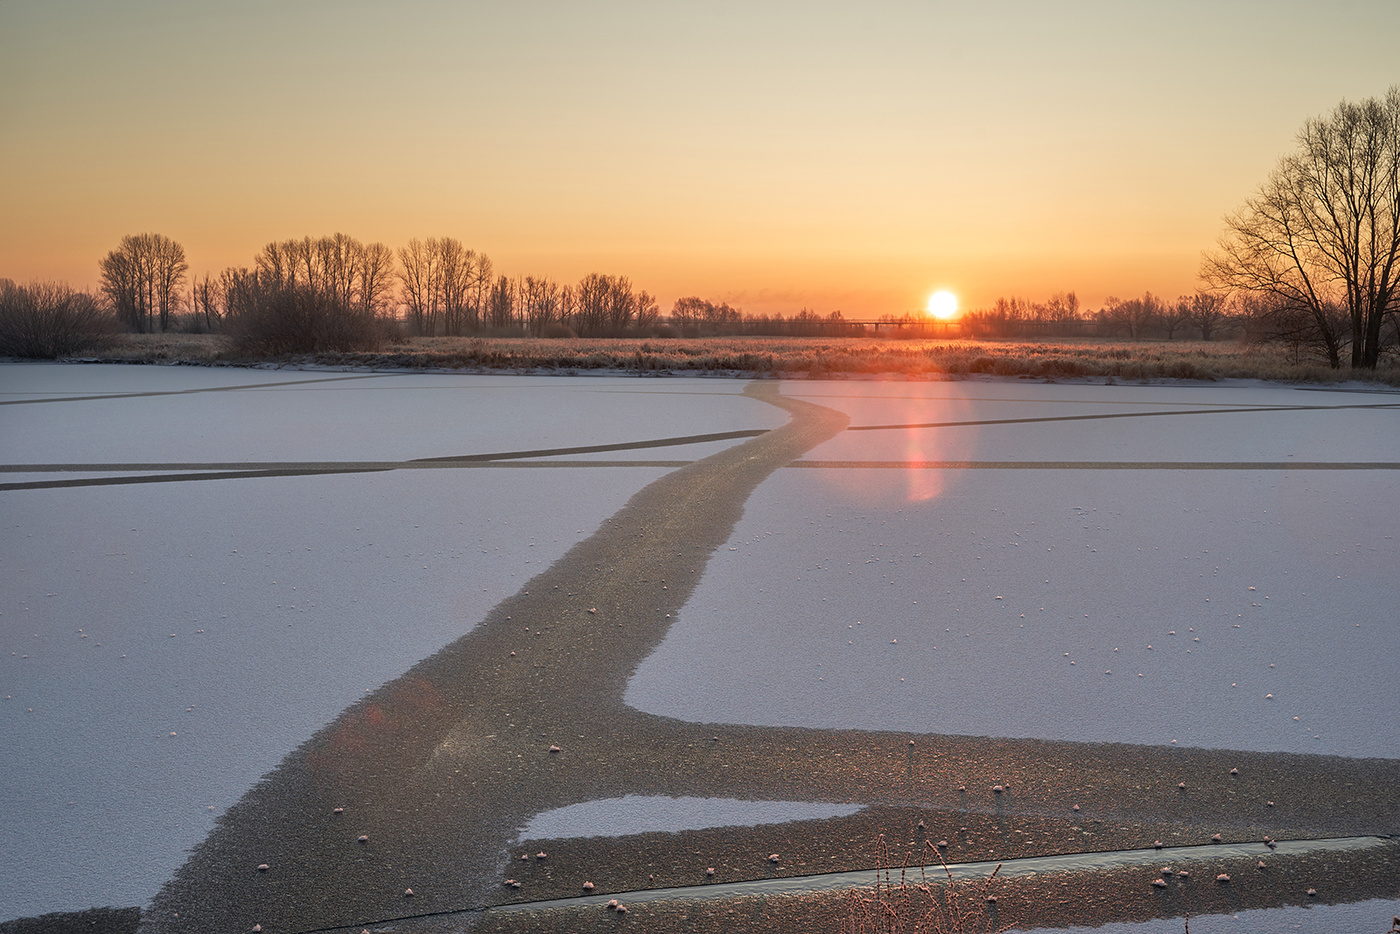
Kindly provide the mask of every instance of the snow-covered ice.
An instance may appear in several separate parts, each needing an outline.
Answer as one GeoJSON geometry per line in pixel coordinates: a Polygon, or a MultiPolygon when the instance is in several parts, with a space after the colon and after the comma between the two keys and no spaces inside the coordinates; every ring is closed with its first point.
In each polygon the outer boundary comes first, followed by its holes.
{"type": "Polygon", "coordinates": [[[784,392],[850,412],[853,426],[973,421],[980,425],[845,432],[805,458],[844,466],[789,468],[764,481],[664,642],[630,680],[627,702],[651,713],[720,722],[876,729],[1390,757],[1400,756],[1400,698],[1387,688],[1400,647],[1395,539],[1400,517],[1394,470],[1190,469],[1072,469],[1068,461],[1400,462],[1397,409],[1220,413],[1216,408],[1391,404],[1395,395],[1309,392],[1280,387],[1119,387],[1016,384],[788,383],[784,392]],[[1049,461],[1054,469],[932,470],[858,466],[912,460],[1049,461]],[[1008,424],[995,420],[1163,410],[1200,409],[1200,415],[1008,424]]]}
{"type": "Polygon", "coordinates": [[[863,806],[849,804],[716,798],[627,795],[620,797],[584,802],[552,810],[535,816],[521,830],[518,839],[550,839],[597,836],[618,836],[659,831],[671,832],[733,826],[744,826],[845,816],[856,813],[863,806]]]}
{"type": "MultiPolygon", "coordinates": [[[[1400,461],[1395,409],[1221,412],[1229,408],[1389,404],[1395,396],[1244,385],[1168,387],[851,381],[784,384],[786,393],[851,413],[853,427],[977,421],[973,426],[847,431],[764,482],[665,641],[632,678],[627,699],[649,712],[714,721],[856,727],[1384,756],[1400,756],[1400,713],[1389,666],[1399,654],[1393,470],[1081,470],[1072,461],[1400,461]],[[912,460],[1054,462],[1034,469],[910,470],[887,466],[912,460]],[[999,424],[988,421],[1185,409],[1203,414],[999,424]]],[[[669,467],[598,463],[690,460],[743,439],[555,456],[580,467],[433,469],[0,491],[0,733],[7,755],[0,777],[0,920],[52,911],[145,903],[230,803],[347,705],[459,636],[669,467]]],[[[188,464],[402,460],[612,444],[776,427],[787,417],[726,380],[380,374],[175,367],[0,365],[0,407],[5,483],[120,476],[94,466],[146,464],[157,474],[188,464]]]]}
{"type": "MultiPolygon", "coordinates": [[[[174,367],[133,367],[14,364],[0,367],[0,401],[145,392],[142,396],[2,406],[6,464],[141,463],[313,460],[320,461],[401,460],[621,443],[675,436],[774,427],[786,421],[785,413],[742,396],[743,381],[585,377],[580,378],[393,373],[365,374],[174,367]],[[66,392],[70,378],[82,386],[79,392],[66,392]]],[[[611,456],[656,459],[692,456],[668,447],[611,456]]]]}
{"type": "MultiPolygon", "coordinates": [[[[1340,932],[1385,931],[1393,916],[1400,915],[1400,901],[1393,899],[1371,899],[1347,904],[1323,904],[1247,910],[1232,914],[1210,914],[1192,915],[1189,920],[1191,930],[1197,934],[1277,934],[1285,931],[1300,934],[1336,934],[1340,932]]],[[[1142,922],[1113,922],[1097,927],[1073,926],[1068,928],[1036,929],[1025,934],[1182,934],[1183,918],[1160,918],[1142,922]]]]}
{"type": "MultiPolygon", "coordinates": [[[[488,610],[582,539],[666,468],[516,469],[504,466],[10,491],[0,493],[0,735],[6,752],[0,775],[0,919],[107,904],[143,905],[211,828],[213,820],[257,780],[349,704],[468,631],[488,610]]],[[[787,420],[783,412],[743,396],[740,381],[394,375],[313,383],[345,374],[173,367],[12,365],[0,367],[0,401],[122,393],[180,393],[0,406],[4,464],[405,459],[639,441],[668,436],[773,427],[787,420]],[[217,387],[286,384],[230,391],[217,387]]],[[[690,459],[741,440],[613,453],[612,460],[690,459]]],[[[0,483],[121,475],[79,470],[0,474],[0,483]]]]}

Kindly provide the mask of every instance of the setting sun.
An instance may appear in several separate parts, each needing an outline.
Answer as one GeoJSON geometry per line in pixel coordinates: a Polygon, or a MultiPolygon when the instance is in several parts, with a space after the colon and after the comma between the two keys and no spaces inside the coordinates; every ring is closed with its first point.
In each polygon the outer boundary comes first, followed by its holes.
{"type": "Polygon", "coordinates": [[[929,299],[927,309],[928,314],[940,320],[949,320],[956,315],[958,308],[958,299],[953,293],[945,290],[934,293],[929,299]]]}

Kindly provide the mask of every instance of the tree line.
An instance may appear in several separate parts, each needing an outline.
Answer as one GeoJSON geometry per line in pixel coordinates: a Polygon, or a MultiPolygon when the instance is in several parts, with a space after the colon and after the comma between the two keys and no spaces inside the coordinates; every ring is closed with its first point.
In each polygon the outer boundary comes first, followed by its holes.
{"type": "MultiPolygon", "coordinates": [[[[341,234],[268,243],[250,264],[191,279],[183,246],[167,236],[147,232],[126,237],[100,261],[101,299],[50,282],[22,286],[0,279],[0,353],[17,353],[16,346],[89,346],[110,331],[107,314],[131,332],[177,328],[227,332],[250,351],[267,354],[368,348],[401,331],[423,336],[488,334],[617,336],[626,334],[852,336],[869,333],[863,323],[847,320],[839,310],[825,316],[805,308],[793,315],[755,315],[695,296],[678,299],[664,320],[655,298],[625,277],[592,273],[572,284],[530,275],[511,277],[497,274],[489,257],[450,237],[414,239],[396,250],[341,234]]],[[[1175,338],[1178,333],[1209,340],[1229,329],[1252,339],[1276,339],[1320,354],[1332,367],[1375,368],[1383,355],[1400,351],[1400,85],[1381,98],[1340,104],[1331,114],[1308,120],[1298,134],[1296,151],[1282,159],[1258,192],[1227,218],[1225,232],[1203,261],[1200,291],[1171,300],[1153,295],[1107,300],[1099,310],[1082,309],[1074,292],[1058,293],[1039,303],[1013,297],[964,314],[956,326],[934,322],[922,316],[886,316],[875,324],[875,334],[1025,338],[1078,335],[1175,338]]]]}
{"type": "Polygon", "coordinates": [[[1141,296],[1126,299],[1110,296],[1098,310],[1082,308],[1075,292],[1060,292],[1039,303],[1018,297],[998,298],[990,308],[968,311],[962,318],[963,331],[970,336],[1031,339],[1038,337],[1125,337],[1135,340],[1154,338],[1172,340],[1182,337],[1211,341],[1229,330],[1258,340],[1268,336],[1258,324],[1257,303],[1218,291],[1200,290],[1171,300],[1146,292],[1141,296]],[[1257,323],[1253,328],[1241,326],[1245,321],[1257,323]]]}
{"type": "MultiPolygon", "coordinates": [[[[228,267],[218,274],[187,280],[188,267],[182,245],[160,234],[129,235],[101,261],[101,289],[126,329],[136,332],[166,330],[177,325],[193,330],[226,331],[239,337],[270,330],[310,332],[316,349],[337,349],[346,337],[395,323],[417,336],[460,336],[484,333],[548,335],[613,336],[654,328],[661,316],[655,297],[634,287],[629,277],[591,273],[574,283],[561,283],[544,276],[497,276],[491,258],[451,237],[414,238],[398,250],[338,233],[328,236],[272,242],[263,247],[250,266],[228,267]],[[289,319],[278,329],[273,319],[279,315],[289,319]],[[175,321],[176,312],[187,309],[183,321],[175,321]]],[[[285,344],[288,333],[273,343],[285,344]]]]}
{"type": "Polygon", "coordinates": [[[491,258],[451,237],[413,239],[396,251],[381,243],[365,243],[344,234],[267,243],[248,267],[228,267],[216,276],[190,278],[183,246],[166,236],[150,233],[128,236],[100,262],[102,292],[126,329],[138,333],[173,329],[227,332],[263,353],[345,348],[346,339],[392,322],[416,336],[518,335],[595,337],[634,334],[688,336],[750,335],[855,336],[864,330],[838,311],[823,315],[805,308],[790,316],[745,314],[741,309],[693,296],[679,298],[664,319],[654,295],[634,287],[627,276],[590,273],[575,283],[562,283],[544,276],[497,276],[491,258]]]}
{"type": "MultiPolygon", "coordinates": [[[[664,321],[654,297],[633,288],[628,277],[590,273],[576,283],[560,283],[545,277],[496,275],[491,258],[450,237],[413,239],[396,251],[339,233],[329,236],[267,243],[250,267],[233,267],[186,283],[187,265],[181,245],[157,233],[128,236],[101,261],[103,291],[127,329],[138,332],[171,329],[180,310],[187,310],[185,328],[226,331],[245,339],[250,332],[311,333],[317,338],[298,350],[343,349],[379,321],[398,320],[411,333],[421,336],[495,334],[615,336],[631,333],[656,333],[683,336],[861,336],[868,330],[839,311],[824,315],[805,308],[790,316],[746,313],[741,309],[695,296],[678,298],[664,321]]],[[[956,326],[957,334],[980,338],[1029,338],[1054,336],[1159,337],[1195,336],[1209,341],[1228,328],[1256,339],[1271,336],[1299,342],[1309,323],[1274,308],[1268,298],[1241,292],[1201,290],[1171,301],[1147,292],[1131,299],[1108,298],[1101,310],[1084,309],[1074,291],[1058,292],[1041,301],[1002,296],[990,307],[966,312],[956,326]]],[[[955,328],[915,315],[883,316],[873,330],[949,336],[955,328]]],[[[259,349],[272,353],[290,343],[285,335],[259,349]]]]}

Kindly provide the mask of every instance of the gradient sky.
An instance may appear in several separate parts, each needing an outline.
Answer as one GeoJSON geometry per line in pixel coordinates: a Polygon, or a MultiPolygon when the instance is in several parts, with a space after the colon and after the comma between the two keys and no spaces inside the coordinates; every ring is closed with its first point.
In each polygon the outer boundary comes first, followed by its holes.
{"type": "Polygon", "coordinates": [[[98,260],[127,233],[159,231],[183,243],[196,274],[248,263],[265,241],[340,231],[397,247],[411,237],[451,235],[494,258],[498,272],[573,280],[590,271],[628,275],[663,303],[694,293],[756,311],[834,310],[859,318],[920,309],[933,289],[951,288],[968,308],[1011,294],[1037,298],[1072,288],[1090,305],[1147,289],[1172,297],[1195,287],[1200,254],[1220,233],[1222,218],[1265,179],[1305,119],[1400,83],[1400,2],[868,2],[506,2],[270,0],[0,0],[0,276],[96,285],[98,260]]]}

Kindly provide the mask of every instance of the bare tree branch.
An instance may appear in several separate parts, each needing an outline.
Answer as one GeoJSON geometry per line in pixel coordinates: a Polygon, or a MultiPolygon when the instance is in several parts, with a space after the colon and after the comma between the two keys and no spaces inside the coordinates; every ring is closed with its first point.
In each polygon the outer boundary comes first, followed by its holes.
{"type": "Polygon", "coordinates": [[[1339,105],[1330,115],[1309,120],[1298,133],[1298,151],[1284,159],[1258,192],[1239,211],[1229,216],[1217,250],[1206,255],[1201,276],[1217,289],[1242,292],[1266,298],[1265,307],[1289,320],[1296,332],[1300,315],[1311,319],[1308,328],[1333,367],[1340,366],[1343,348],[1350,342],[1350,366],[1374,368],[1383,349],[1385,321],[1400,312],[1400,91],[1396,85],[1383,98],[1339,105]]]}

